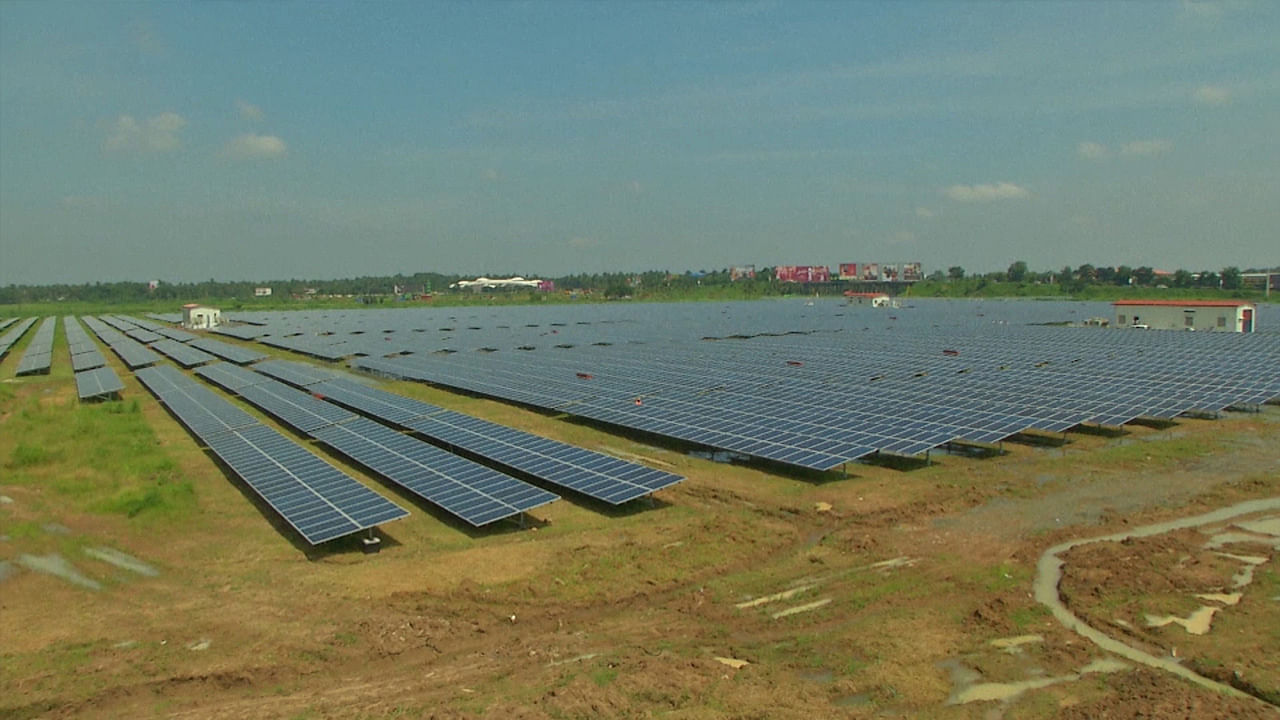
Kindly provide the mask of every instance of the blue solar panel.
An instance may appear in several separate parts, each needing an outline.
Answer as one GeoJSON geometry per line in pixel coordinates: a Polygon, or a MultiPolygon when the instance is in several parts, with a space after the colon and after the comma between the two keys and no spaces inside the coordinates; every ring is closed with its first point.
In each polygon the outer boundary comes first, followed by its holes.
{"type": "Polygon", "coordinates": [[[140,369],[134,375],[195,434],[206,443],[215,435],[259,424],[258,420],[170,366],[166,365],[140,369]]]}
{"type": "Polygon", "coordinates": [[[190,342],[191,346],[226,360],[242,365],[258,361],[268,357],[265,353],[209,338],[200,338],[190,342]]]}
{"type": "Polygon", "coordinates": [[[215,357],[196,348],[191,347],[176,340],[167,339],[155,342],[151,345],[153,349],[167,356],[184,367],[188,368],[215,360],[215,357]]]}
{"type": "Polygon", "coordinates": [[[556,495],[402,434],[371,420],[361,418],[338,425],[333,425],[315,431],[314,436],[353,460],[474,526],[481,526],[528,511],[557,499],[556,495]]]}
{"type": "Polygon", "coordinates": [[[272,382],[270,378],[254,371],[225,362],[218,362],[195,369],[196,374],[231,392],[237,392],[244,387],[272,382]]]}
{"type": "Polygon", "coordinates": [[[311,544],[317,544],[407,516],[408,512],[275,431],[263,425],[256,425],[233,432],[220,433],[210,438],[208,447],[311,544]]]}
{"type": "Polygon", "coordinates": [[[340,378],[341,376],[335,373],[303,363],[280,360],[271,360],[254,364],[255,370],[295,386],[303,387],[327,380],[340,378]]]}
{"type": "Polygon", "coordinates": [[[84,400],[109,395],[120,392],[124,389],[123,383],[111,367],[100,367],[95,369],[75,373],[75,380],[79,399],[84,400]]]}

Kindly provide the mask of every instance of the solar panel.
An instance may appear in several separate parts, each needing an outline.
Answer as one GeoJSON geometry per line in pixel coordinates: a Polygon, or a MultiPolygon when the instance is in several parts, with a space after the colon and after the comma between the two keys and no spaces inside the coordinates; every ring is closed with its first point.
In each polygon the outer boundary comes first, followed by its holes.
{"type": "Polygon", "coordinates": [[[209,338],[199,338],[190,342],[191,346],[226,360],[242,365],[258,361],[269,357],[265,353],[209,338]]]}
{"type": "Polygon", "coordinates": [[[225,362],[219,362],[197,368],[196,374],[231,392],[238,392],[241,388],[273,381],[265,375],[225,362]]]}
{"type": "Polygon", "coordinates": [[[29,329],[36,322],[37,318],[29,318],[18,323],[7,331],[3,336],[0,336],[0,358],[4,357],[15,343],[16,344],[29,329]]]}
{"type": "Polygon", "coordinates": [[[308,390],[326,399],[365,414],[382,419],[395,425],[404,426],[406,422],[420,417],[445,412],[444,408],[344,379],[332,379],[308,386],[308,390]]]}
{"type": "Polygon", "coordinates": [[[271,428],[258,424],[231,432],[220,433],[208,439],[209,448],[309,543],[314,545],[407,516],[408,511],[384,498],[271,428]]]}
{"type": "Polygon", "coordinates": [[[52,317],[46,317],[41,323],[22,357],[16,370],[17,376],[48,373],[51,367],[52,357],[52,347],[56,325],[56,320],[52,317]]]}
{"type": "Polygon", "coordinates": [[[315,432],[315,437],[358,463],[383,476],[446,511],[477,527],[520,514],[558,499],[556,495],[402,434],[371,420],[360,418],[350,422],[326,427],[315,432]]]}
{"type": "Polygon", "coordinates": [[[198,349],[184,344],[176,340],[167,339],[154,342],[151,347],[155,350],[167,356],[184,367],[188,368],[216,360],[215,357],[198,349]]]}
{"type": "Polygon", "coordinates": [[[77,354],[71,356],[73,371],[77,373],[106,365],[106,359],[95,347],[89,351],[77,354]]]}
{"type": "Polygon", "coordinates": [[[125,387],[112,368],[108,367],[98,367],[98,368],[75,373],[75,379],[79,400],[85,400],[121,392],[125,387]]]}
{"type": "Polygon", "coordinates": [[[271,360],[258,363],[253,367],[257,371],[296,386],[302,387],[328,380],[342,377],[335,373],[303,363],[279,360],[271,360]]]}
{"type": "Polygon", "coordinates": [[[191,342],[199,337],[199,336],[184,330],[168,327],[158,326],[154,328],[154,332],[160,335],[178,342],[183,343],[191,342]]]}
{"type": "Polygon", "coordinates": [[[125,332],[126,335],[144,344],[149,344],[161,340],[162,336],[147,329],[138,327],[129,330],[125,332]]]}
{"type": "Polygon", "coordinates": [[[405,425],[427,437],[557,485],[615,505],[644,496],[682,481],[682,477],[486,421],[449,410],[440,414],[411,420],[405,425]]]}
{"type": "Polygon", "coordinates": [[[258,420],[236,406],[192,380],[173,367],[164,365],[138,370],[134,375],[195,434],[206,443],[215,435],[259,424],[258,420]]]}

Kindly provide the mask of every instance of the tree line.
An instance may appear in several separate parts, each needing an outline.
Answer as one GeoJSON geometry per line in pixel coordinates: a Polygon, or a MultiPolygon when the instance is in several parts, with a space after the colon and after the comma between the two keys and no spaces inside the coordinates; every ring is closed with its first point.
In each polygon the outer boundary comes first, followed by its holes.
{"type": "MultiPolygon", "coordinates": [[[[157,283],[131,281],[36,285],[11,285],[0,287],[0,305],[54,302],[124,304],[190,300],[253,301],[257,287],[270,287],[274,302],[295,297],[330,296],[379,301],[393,295],[411,296],[465,291],[450,291],[450,284],[472,277],[421,271],[417,273],[321,280],[223,281],[212,279],[197,282],[157,283]]],[[[1269,271],[1234,267],[1194,272],[1184,269],[1164,274],[1149,267],[1111,266],[1087,264],[1050,271],[1032,271],[1025,261],[1017,260],[1005,270],[972,275],[959,265],[931,272],[917,291],[929,295],[930,289],[947,288],[946,294],[974,294],[993,285],[1050,286],[1070,296],[1105,287],[1170,288],[1237,291],[1244,288],[1243,274],[1269,271]]],[[[604,298],[647,297],[728,296],[747,298],[796,293],[798,285],[776,281],[772,267],[761,267],[750,277],[734,277],[728,268],[707,270],[580,273],[553,278],[557,290],[604,298]]],[[[828,283],[834,288],[842,283],[828,283]]]]}

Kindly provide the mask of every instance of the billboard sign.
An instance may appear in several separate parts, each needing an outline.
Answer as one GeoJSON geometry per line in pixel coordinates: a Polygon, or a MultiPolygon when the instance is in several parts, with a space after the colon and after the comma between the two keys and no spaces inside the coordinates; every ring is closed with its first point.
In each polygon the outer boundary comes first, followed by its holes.
{"type": "Polygon", "coordinates": [[[869,282],[880,281],[880,268],[878,263],[865,263],[862,265],[861,280],[869,282]]]}
{"type": "Polygon", "coordinates": [[[886,282],[895,282],[899,280],[899,270],[897,264],[883,264],[881,267],[881,279],[886,282]]]}
{"type": "Polygon", "coordinates": [[[910,262],[908,263],[903,263],[901,267],[901,280],[905,282],[918,282],[923,280],[922,265],[918,262],[910,262]]]}
{"type": "Polygon", "coordinates": [[[838,269],[838,279],[843,280],[855,280],[859,279],[858,272],[858,263],[840,263],[838,269]]]}

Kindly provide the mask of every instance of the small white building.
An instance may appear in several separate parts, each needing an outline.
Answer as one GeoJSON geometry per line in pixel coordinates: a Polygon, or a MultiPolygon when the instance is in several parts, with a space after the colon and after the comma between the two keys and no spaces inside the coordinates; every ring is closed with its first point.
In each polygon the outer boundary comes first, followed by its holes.
{"type": "Polygon", "coordinates": [[[183,326],[188,329],[210,329],[220,324],[221,320],[221,313],[219,309],[203,305],[192,303],[183,306],[183,326]]]}
{"type": "Polygon", "coordinates": [[[1256,305],[1251,302],[1236,300],[1120,300],[1113,302],[1117,328],[1131,328],[1253,333],[1256,325],[1256,305]]]}
{"type": "Polygon", "coordinates": [[[254,291],[254,297],[268,297],[272,295],[272,287],[256,287],[254,291]]]}

